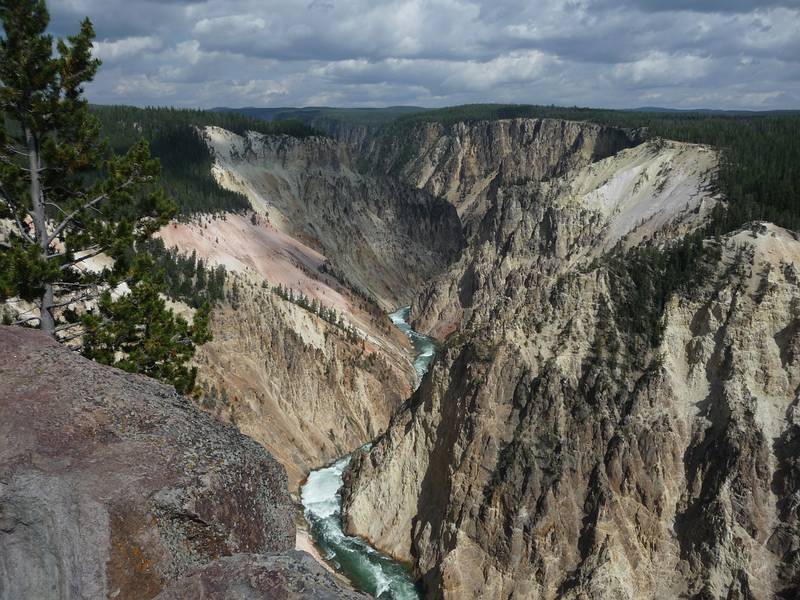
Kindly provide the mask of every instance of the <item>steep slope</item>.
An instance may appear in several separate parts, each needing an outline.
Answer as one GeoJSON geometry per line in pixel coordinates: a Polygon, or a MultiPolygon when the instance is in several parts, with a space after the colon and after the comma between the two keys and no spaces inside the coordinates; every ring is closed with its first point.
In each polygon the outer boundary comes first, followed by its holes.
{"type": "MultiPolygon", "coordinates": [[[[282,581],[275,589],[296,588],[300,581],[311,594],[317,586],[331,597],[352,597],[308,564],[306,557],[291,552],[296,534],[284,469],[259,446],[234,429],[210,418],[172,388],[86,360],[39,332],[0,326],[0,557],[0,597],[4,600],[94,598],[145,599],[155,597],[164,587],[180,581],[185,574],[222,556],[236,555],[241,566],[271,560],[275,574],[282,581]]],[[[212,574],[218,586],[226,584],[212,574]]]]}
{"type": "Polygon", "coordinates": [[[636,329],[648,319],[636,302],[635,288],[620,286],[616,263],[601,257],[617,241],[626,246],[673,238],[697,226],[715,200],[708,189],[717,157],[702,146],[654,142],[628,149],[594,163],[579,164],[547,181],[530,180],[496,187],[460,261],[431,285],[415,305],[423,330],[450,335],[429,376],[370,451],[354,462],[345,500],[349,529],[399,558],[413,562],[430,598],[674,598],[746,598],[793,597],[798,577],[797,393],[800,388],[800,303],[800,242],[793,233],[762,224],[722,240],[700,273],[668,298],[665,321],[653,331],[636,329]]]}
{"type": "Polygon", "coordinates": [[[406,412],[401,414],[363,462],[351,489],[349,514],[352,528],[402,558],[415,560],[432,597],[545,597],[650,598],[710,592],[715,598],[743,585],[761,598],[780,593],[789,599],[796,583],[797,495],[797,391],[800,386],[798,343],[800,243],[785,230],[769,228],[752,235],[746,231],[725,241],[720,267],[706,286],[671,300],[659,359],[649,362],[645,371],[617,365],[603,357],[609,347],[626,343],[623,335],[599,308],[613,303],[602,271],[569,278],[521,318],[482,323],[482,331],[448,347],[406,412]]]}
{"type": "Polygon", "coordinates": [[[242,136],[211,126],[202,132],[215,158],[214,173],[222,186],[246,195],[256,212],[248,216],[231,213],[172,223],[159,233],[166,244],[200,257],[212,265],[224,264],[231,275],[229,301],[215,311],[211,322],[214,339],[198,352],[205,406],[267,447],[287,467],[291,488],[295,488],[311,468],[318,467],[367,442],[384,429],[390,417],[410,391],[414,378],[409,341],[389,321],[386,312],[410,301],[421,285],[443,271],[457,256],[464,242],[457,213],[448,203],[387,177],[363,176],[353,169],[347,148],[326,137],[298,138],[253,134],[242,136]],[[277,286],[335,312],[347,328],[354,327],[354,337],[274,293],[277,286]]]}
{"type": "Polygon", "coordinates": [[[442,270],[457,255],[463,244],[460,223],[456,214],[447,203],[389,177],[363,176],[354,170],[346,147],[326,138],[309,138],[301,140],[287,136],[268,136],[252,133],[242,137],[218,128],[208,127],[204,135],[216,158],[214,170],[218,181],[226,188],[244,193],[276,229],[310,246],[327,257],[334,272],[353,288],[376,300],[386,310],[409,303],[411,290],[442,270]]]}
{"type": "Polygon", "coordinates": [[[205,389],[202,405],[260,443],[287,468],[290,489],[295,490],[308,472],[335,459],[372,439],[385,429],[391,416],[410,392],[413,378],[407,356],[402,350],[403,339],[397,339],[397,349],[386,350],[375,345],[378,341],[351,340],[340,328],[256,285],[240,281],[236,306],[226,303],[215,311],[210,325],[215,339],[199,349],[197,360],[200,370],[200,380],[205,389]]]}
{"type": "Polygon", "coordinates": [[[296,296],[302,294],[324,306],[343,315],[349,324],[358,328],[362,337],[368,336],[385,348],[393,351],[402,338],[394,335],[388,319],[375,302],[347,287],[332,273],[325,256],[301,241],[282,232],[257,215],[224,214],[206,217],[183,223],[175,222],[162,229],[159,234],[166,244],[188,254],[192,252],[212,265],[224,265],[228,271],[250,283],[267,284],[273,287],[281,286],[296,296]]]}
{"type": "MultiPolygon", "coordinates": [[[[661,239],[670,239],[687,232],[700,223],[717,201],[709,187],[718,161],[716,153],[704,146],[657,140],[623,150],[613,156],[588,164],[546,181],[497,186],[488,197],[491,203],[480,226],[458,262],[422,290],[414,304],[415,328],[440,338],[447,335],[485,303],[494,304],[501,283],[516,269],[529,270],[534,267],[550,274],[566,271],[603,254],[619,243],[626,247],[661,239]],[[490,286],[488,293],[480,293],[485,286],[490,286]]],[[[514,295],[523,279],[518,278],[508,282],[506,294],[514,295]]]]}

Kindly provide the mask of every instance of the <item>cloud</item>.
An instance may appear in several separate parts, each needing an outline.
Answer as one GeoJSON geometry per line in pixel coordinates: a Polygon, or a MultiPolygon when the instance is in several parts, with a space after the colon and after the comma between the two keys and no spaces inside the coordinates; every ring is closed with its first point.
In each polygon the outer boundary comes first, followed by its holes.
{"type": "Polygon", "coordinates": [[[624,83],[629,83],[639,87],[663,87],[667,82],[673,86],[692,82],[707,76],[712,66],[712,60],[708,57],[703,57],[689,54],[681,55],[671,55],[656,51],[629,63],[616,65],[613,69],[613,75],[624,83]]]}
{"type": "Polygon", "coordinates": [[[702,106],[726,108],[799,108],[800,99],[800,0],[426,0],[50,0],[53,33],[63,36],[75,31],[82,16],[92,17],[98,34],[96,53],[105,63],[87,92],[93,102],[199,106],[240,105],[362,105],[411,104],[437,106],[465,102],[500,101],[619,107],[656,104],[686,108],[702,106]]]}
{"type": "Polygon", "coordinates": [[[289,92],[287,88],[284,84],[270,80],[249,80],[245,82],[233,82],[232,89],[233,94],[239,96],[257,100],[262,105],[270,105],[277,100],[287,96],[289,92]]]}
{"type": "Polygon", "coordinates": [[[785,7],[796,8],[800,7],[800,0],[634,0],[628,5],[655,12],[665,12],[682,10],[696,12],[718,13],[731,12],[750,12],[755,10],[776,7],[785,7]]]}
{"type": "Polygon", "coordinates": [[[122,78],[117,84],[114,89],[114,93],[122,97],[130,96],[134,94],[139,95],[153,96],[162,99],[174,95],[176,88],[174,85],[146,75],[134,75],[130,77],[122,78]]]}
{"type": "Polygon", "coordinates": [[[132,57],[139,56],[145,52],[150,52],[159,50],[163,45],[161,40],[152,36],[134,36],[111,41],[95,42],[95,56],[103,60],[106,64],[116,61],[132,57]]]}
{"type": "Polygon", "coordinates": [[[252,35],[264,32],[267,26],[267,21],[260,17],[254,15],[244,14],[230,15],[202,19],[196,23],[193,29],[193,33],[198,36],[204,36],[209,35],[230,40],[245,41],[251,38],[252,35]],[[244,39],[240,36],[246,36],[244,39]]]}

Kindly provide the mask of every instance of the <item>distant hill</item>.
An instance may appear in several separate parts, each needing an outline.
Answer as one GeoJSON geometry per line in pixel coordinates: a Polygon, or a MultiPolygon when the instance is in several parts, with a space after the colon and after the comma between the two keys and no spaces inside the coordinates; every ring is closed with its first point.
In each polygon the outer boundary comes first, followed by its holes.
{"type": "Polygon", "coordinates": [[[800,110],[769,110],[765,111],[712,109],[708,108],[686,109],[652,106],[647,106],[623,109],[614,109],[579,107],[540,106],[521,104],[498,104],[486,103],[433,109],[415,106],[392,106],[379,108],[293,107],[218,107],[210,109],[212,112],[235,113],[266,121],[273,121],[295,119],[308,124],[320,119],[367,124],[385,124],[404,117],[435,117],[454,111],[465,117],[497,118],[497,113],[519,114],[519,116],[535,116],[531,113],[537,113],[543,116],[552,116],[546,113],[570,111],[574,113],[593,114],[621,112],[628,113],[696,114],[708,116],[780,116],[800,115],[800,110]]]}
{"type": "Polygon", "coordinates": [[[695,109],[682,109],[648,106],[620,110],[627,112],[662,113],[690,113],[719,116],[757,116],[761,115],[766,116],[791,115],[800,114],[800,110],[770,110],[766,111],[744,110],[728,110],[703,108],[695,109]]]}

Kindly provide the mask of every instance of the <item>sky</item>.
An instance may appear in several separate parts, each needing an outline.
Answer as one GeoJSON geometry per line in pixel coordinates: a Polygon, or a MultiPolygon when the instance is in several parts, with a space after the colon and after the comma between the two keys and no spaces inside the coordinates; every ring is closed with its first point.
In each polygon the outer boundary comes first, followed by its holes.
{"type": "Polygon", "coordinates": [[[410,105],[434,107],[477,102],[504,102],[622,108],[646,106],[736,109],[800,109],[800,0],[211,0],[49,0],[52,32],[60,37],[76,31],[83,16],[90,16],[97,32],[96,55],[104,61],[96,80],[86,88],[89,99],[95,103],[203,107],[228,106],[371,106],[410,105]]]}

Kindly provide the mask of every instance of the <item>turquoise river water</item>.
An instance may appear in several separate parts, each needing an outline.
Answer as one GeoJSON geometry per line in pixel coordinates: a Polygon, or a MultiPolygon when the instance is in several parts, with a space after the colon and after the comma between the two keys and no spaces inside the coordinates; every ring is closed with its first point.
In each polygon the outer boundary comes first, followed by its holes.
{"type": "MultiPolygon", "coordinates": [[[[341,515],[341,491],[343,483],[343,474],[350,462],[351,456],[347,455],[329,466],[310,473],[301,490],[301,500],[304,507],[304,514],[315,542],[325,559],[350,580],[359,589],[369,593],[382,600],[418,600],[419,596],[410,573],[402,564],[377,551],[360,538],[346,535],[343,530],[341,515]]],[[[389,315],[392,322],[410,338],[416,354],[414,364],[419,381],[428,369],[435,355],[436,347],[434,340],[413,330],[408,322],[410,307],[404,307],[389,315]]]]}

